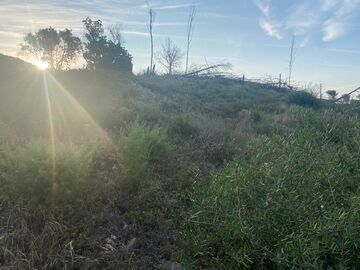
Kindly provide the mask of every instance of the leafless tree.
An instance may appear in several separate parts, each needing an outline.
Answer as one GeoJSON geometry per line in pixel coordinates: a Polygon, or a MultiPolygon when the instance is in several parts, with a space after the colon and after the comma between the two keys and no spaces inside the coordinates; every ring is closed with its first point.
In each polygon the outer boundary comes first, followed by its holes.
{"type": "Polygon", "coordinates": [[[153,31],[153,26],[155,19],[155,13],[153,9],[151,8],[149,8],[149,23],[148,28],[150,36],[151,47],[150,60],[150,65],[149,69],[151,75],[152,74],[154,73],[154,60],[153,62],[154,54],[154,48],[153,31]]]}
{"type": "Polygon", "coordinates": [[[158,55],[157,57],[160,64],[165,68],[168,75],[172,75],[174,73],[175,69],[179,67],[181,65],[181,61],[183,57],[183,54],[182,54],[180,49],[174,44],[172,40],[168,37],[165,41],[165,42],[162,46],[162,50],[158,55]]]}
{"type": "Polygon", "coordinates": [[[295,59],[294,52],[295,54],[295,34],[292,38],[291,48],[290,52],[289,67],[289,72],[288,85],[291,86],[291,82],[292,76],[293,67],[295,59]]]}
{"type": "Polygon", "coordinates": [[[196,10],[195,6],[191,6],[188,20],[187,35],[187,44],[186,61],[186,65],[185,74],[188,73],[189,52],[192,39],[194,30],[194,22],[196,15],[196,10]]]}
{"type": "Polygon", "coordinates": [[[123,37],[122,32],[123,28],[122,24],[113,24],[108,27],[108,29],[110,36],[110,40],[117,44],[123,45],[125,43],[125,39],[123,37]]]}

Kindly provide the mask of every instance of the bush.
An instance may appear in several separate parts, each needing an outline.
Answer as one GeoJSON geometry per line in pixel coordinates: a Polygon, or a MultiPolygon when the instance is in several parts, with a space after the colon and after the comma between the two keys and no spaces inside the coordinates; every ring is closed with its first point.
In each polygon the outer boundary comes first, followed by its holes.
{"type": "Polygon", "coordinates": [[[290,104],[294,104],[299,106],[308,107],[315,109],[318,109],[320,106],[320,102],[315,96],[310,93],[303,91],[295,91],[297,92],[293,92],[289,97],[288,101],[290,104]]]}
{"type": "Polygon", "coordinates": [[[170,137],[174,137],[179,139],[184,140],[196,137],[198,133],[197,129],[192,125],[191,124],[187,118],[183,117],[178,117],[176,118],[170,122],[168,130],[168,133],[170,137]]]}
{"type": "Polygon", "coordinates": [[[165,131],[159,127],[149,127],[143,124],[135,123],[130,129],[127,135],[122,137],[119,143],[120,159],[120,163],[123,179],[123,184],[131,189],[135,190],[145,183],[150,165],[158,161],[166,151],[167,147],[166,141],[165,131]]]}
{"type": "Polygon", "coordinates": [[[358,157],[359,150],[360,126],[356,119],[345,117],[334,119],[335,114],[326,113],[310,122],[306,118],[312,114],[305,116],[305,127],[294,133],[289,140],[279,137],[272,139],[266,139],[255,147],[250,163],[240,158],[230,164],[220,173],[214,173],[210,183],[196,184],[190,199],[193,203],[186,226],[187,236],[187,248],[184,260],[189,268],[200,269],[238,269],[243,268],[266,269],[344,269],[359,265],[360,240],[358,227],[360,215],[358,179],[360,179],[360,165],[358,157]],[[339,134],[334,129],[342,130],[342,139],[338,138],[339,134]]]}
{"type": "Polygon", "coordinates": [[[52,158],[52,154],[48,146],[40,142],[33,142],[23,147],[2,149],[0,157],[0,180],[2,195],[12,202],[27,206],[34,211],[49,211],[51,207],[55,207],[51,210],[61,209],[77,202],[82,196],[86,188],[86,180],[90,173],[91,161],[89,153],[81,147],[71,145],[57,144],[55,152],[55,171],[53,171],[52,158]]]}

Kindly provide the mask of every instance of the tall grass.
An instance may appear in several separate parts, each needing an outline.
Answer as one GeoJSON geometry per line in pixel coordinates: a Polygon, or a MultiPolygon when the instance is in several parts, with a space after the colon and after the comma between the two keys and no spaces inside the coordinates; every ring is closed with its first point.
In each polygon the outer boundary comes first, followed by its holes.
{"type": "Polygon", "coordinates": [[[89,151],[82,147],[73,145],[57,144],[55,152],[55,166],[53,166],[52,153],[48,145],[40,141],[34,141],[22,147],[3,147],[0,151],[0,174],[1,196],[13,203],[28,207],[34,211],[49,211],[53,206],[57,209],[66,208],[82,199],[87,185],[87,180],[90,174],[91,159],[89,151]]]}
{"type": "Polygon", "coordinates": [[[210,183],[197,183],[191,196],[193,204],[186,224],[187,250],[184,260],[191,269],[240,269],[244,268],[263,269],[287,269],[291,268],[314,269],[345,269],[360,264],[359,250],[360,242],[358,226],[360,209],[359,205],[360,191],[358,183],[360,176],[360,164],[358,156],[360,149],[360,126],[357,119],[327,111],[321,115],[310,113],[303,114],[304,127],[298,130],[288,138],[280,137],[266,139],[253,147],[253,154],[250,161],[240,158],[231,163],[221,173],[214,173],[210,183]]]}
{"type": "Polygon", "coordinates": [[[167,144],[165,141],[166,136],[165,131],[161,128],[156,126],[154,127],[150,127],[136,122],[132,125],[127,133],[119,141],[120,165],[123,185],[133,190],[136,190],[146,183],[148,175],[147,174],[150,168],[150,165],[158,161],[164,154],[167,148],[167,144]]]}

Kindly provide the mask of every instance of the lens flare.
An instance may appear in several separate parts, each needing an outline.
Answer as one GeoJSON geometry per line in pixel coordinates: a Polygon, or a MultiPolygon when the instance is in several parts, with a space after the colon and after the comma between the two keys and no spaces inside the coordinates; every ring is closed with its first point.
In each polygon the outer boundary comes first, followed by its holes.
{"type": "MultiPolygon", "coordinates": [[[[49,145],[51,164],[52,190],[55,195],[59,183],[57,178],[58,171],[56,158],[57,142],[60,142],[64,140],[73,143],[74,141],[82,143],[94,140],[106,143],[112,148],[116,149],[107,133],[94,119],[88,112],[52,74],[46,70],[43,74],[43,81],[46,103],[49,140],[49,145]]],[[[52,200],[50,204],[54,204],[52,200]]]]}
{"type": "Polygon", "coordinates": [[[48,84],[45,72],[43,75],[43,79],[45,95],[47,108],[48,118],[49,129],[50,143],[51,164],[51,168],[52,186],[52,190],[55,191],[57,187],[56,174],[56,154],[55,141],[56,143],[54,124],[53,115],[50,97],[49,92],[48,84]]]}
{"type": "Polygon", "coordinates": [[[32,62],[37,68],[41,70],[45,70],[49,68],[49,64],[40,60],[37,60],[32,62]]]}

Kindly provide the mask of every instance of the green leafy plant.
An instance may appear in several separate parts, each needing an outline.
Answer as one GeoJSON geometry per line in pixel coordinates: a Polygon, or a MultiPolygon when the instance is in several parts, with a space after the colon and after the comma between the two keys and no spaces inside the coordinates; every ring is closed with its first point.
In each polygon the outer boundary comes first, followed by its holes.
{"type": "Polygon", "coordinates": [[[288,99],[289,103],[305,107],[309,107],[314,109],[318,109],[320,106],[320,102],[315,96],[310,93],[303,91],[297,91],[292,93],[291,93],[288,99]]]}
{"type": "Polygon", "coordinates": [[[270,269],[309,268],[314,269],[331,268],[335,269],[346,268],[359,264],[359,231],[356,226],[359,221],[359,195],[358,180],[360,176],[360,165],[358,161],[360,126],[356,119],[328,112],[317,116],[311,113],[303,113],[304,127],[296,131],[290,138],[276,137],[272,139],[264,139],[261,143],[253,145],[253,154],[249,162],[240,157],[230,164],[221,173],[214,173],[210,182],[196,184],[190,199],[193,203],[186,225],[187,244],[184,262],[192,269],[238,269],[243,268],[270,269]]]}
{"type": "Polygon", "coordinates": [[[87,179],[90,173],[91,159],[89,152],[81,147],[57,143],[54,154],[47,145],[41,142],[32,142],[24,147],[14,149],[9,147],[1,150],[0,159],[0,180],[2,188],[3,196],[14,202],[26,205],[35,211],[49,211],[50,208],[59,209],[66,207],[80,200],[86,189],[87,179]]]}
{"type": "Polygon", "coordinates": [[[120,139],[119,146],[120,156],[121,154],[120,163],[123,179],[123,183],[130,188],[134,190],[138,189],[142,185],[146,182],[147,174],[151,164],[159,160],[164,154],[167,148],[165,132],[161,127],[151,127],[138,123],[133,124],[127,134],[120,139]]]}

